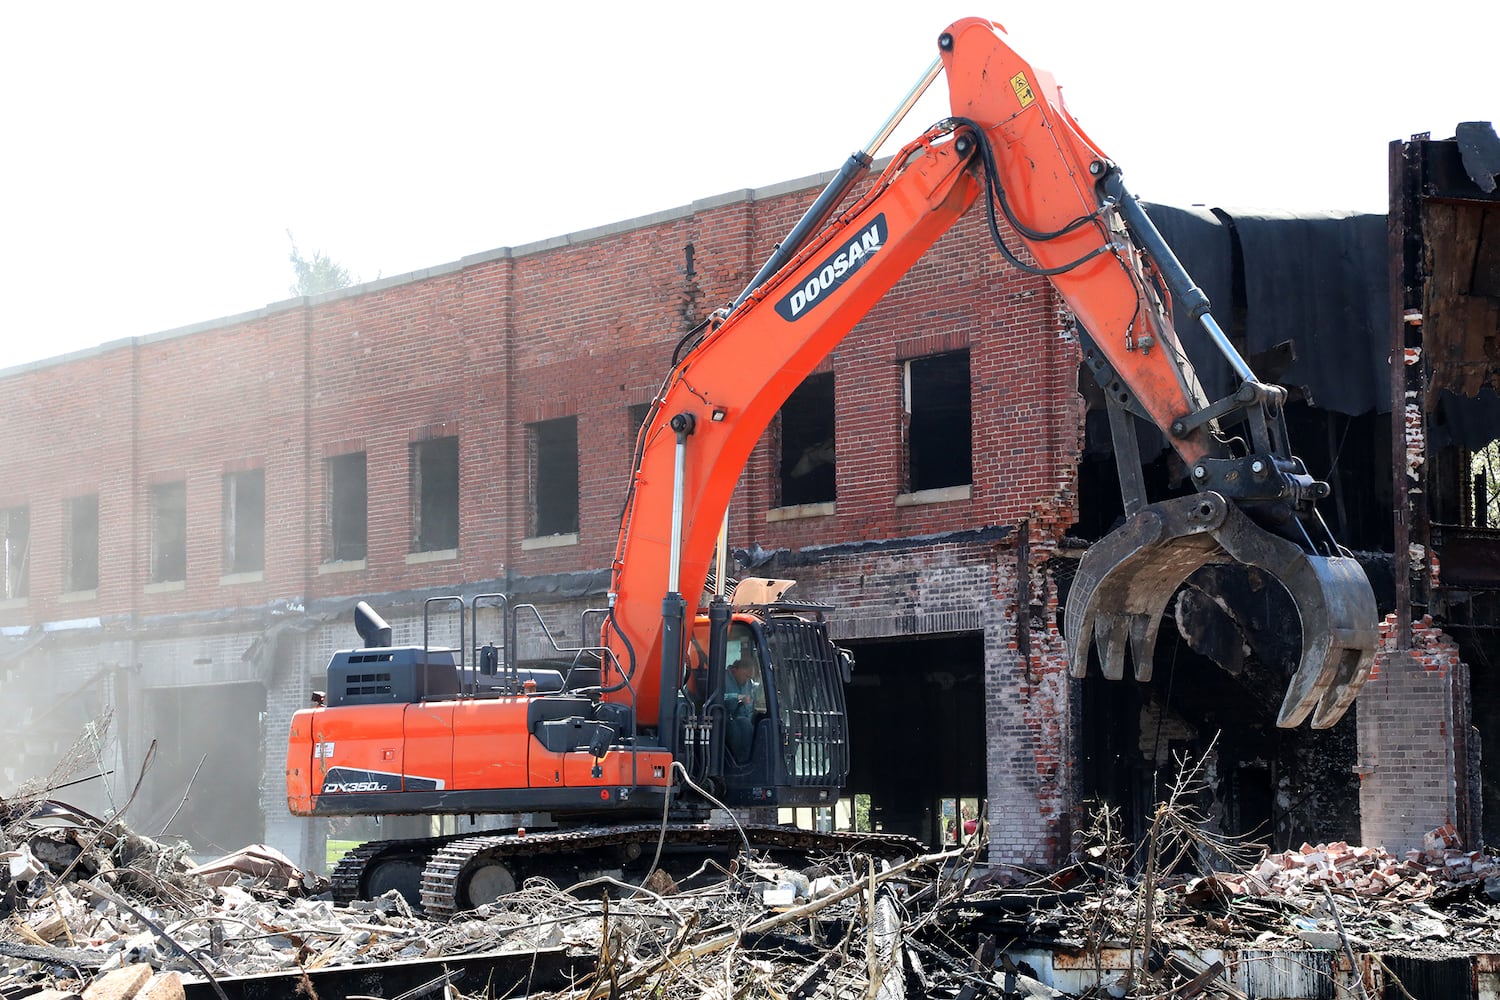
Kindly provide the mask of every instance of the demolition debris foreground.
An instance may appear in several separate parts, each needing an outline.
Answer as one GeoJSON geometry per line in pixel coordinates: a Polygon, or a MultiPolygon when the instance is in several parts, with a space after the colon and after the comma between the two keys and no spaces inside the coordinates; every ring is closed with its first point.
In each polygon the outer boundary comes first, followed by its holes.
{"type": "Polygon", "coordinates": [[[1451,828],[1434,830],[1424,848],[1397,857],[1375,848],[1330,844],[1256,856],[1246,845],[1207,835],[1192,808],[1194,774],[1155,813],[1152,837],[1135,850],[1118,840],[1117,816],[1100,810],[1067,866],[1044,875],[985,863],[983,824],[959,847],[893,864],[850,852],[798,870],[746,853],[677,881],[658,871],[638,886],[603,877],[565,888],[537,878],[492,903],[442,921],[424,918],[399,892],[341,907],[330,900],[326,880],[303,872],[274,850],[257,845],[196,866],[174,848],[45,797],[16,797],[0,807],[0,994],[5,1000],[122,997],[529,997],[535,1000],[590,1000],[597,997],[1208,997],[1212,998],[1374,996],[1399,987],[1418,1000],[1492,994],[1500,961],[1500,859],[1460,847],[1451,828]]]}

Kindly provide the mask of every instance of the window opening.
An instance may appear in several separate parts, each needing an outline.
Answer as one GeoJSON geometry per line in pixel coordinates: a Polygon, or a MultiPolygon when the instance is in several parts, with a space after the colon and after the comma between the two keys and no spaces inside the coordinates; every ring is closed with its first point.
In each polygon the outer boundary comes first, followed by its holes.
{"type": "Polygon", "coordinates": [[[780,504],[785,507],[835,501],[836,485],[834,381],[833,372],[810,375],[793,391],[780,410],[780,504]]]}
{"type": "Polygon", "coordinates": [[[579,528],[579,482],[577,417],[571,416],[528,425],[531,498],[531,537],[576,533],[579,528]]]}
{"type": "Polygon", "coordinates": [[[963,350],[909,360],[905,366],[906,451],[908,488],[912,492],[966,485],[972,482],[972,427],[969,350],[963,350]]]}
{"type": "Polygon", "coordinates": [[[943,846],[955,846],[966,842],[976,834],[979,826],[979,799],[975,797],[942,797],[938,802],[941,842],[943,846]]]}
{"type": "Polygon", "coordinates": [[[247,573],[264,569],[265,534],[265,480],[263,468],[225,474],[223,478],[222,523],[224,572],[229,573],[247,573]]]}
{"type": "Polygon", "coordinates": [[[857,793],[850,798],[840,801],[850,801],[851,807],[852,829],[858,832],[874,832],[876,828],[872,825],[871,814],[871,802],[872,796],[868,793],[857,793]]]}
{"type": "Polygon", "coordinates": [[[184,482],[153,484],[150,493],[151,529],[150,542],[150,582],[157,583],[184,581],[186,576],[186,490],[184,482]]]}
{"type": "Polygon", "coordinates": [[[411,446],[411,482],[414,535],[411,551],[421,552],[457,549],[459,540],[459,497],[458,438],[449,436],[418,442],[411,446]]]}
{"type": "Polygon", "coordinates": [[[627,443],[633,461],[641,429],[649,416],[652,404],[648,403],[641,403],[628,406],[629,437],[627,443]]]}
{"type": "Polygon", "coordinates": [[[98,550],[99,538],[98,495],[88,495],[64,500],[64,512],[66,533],[64,537],[64,589],[69,592],[85,592],[97,589],[99,562],[98,550]]]}
{"type": "Polygon", "coordinates": [[[325,482],[328,518],[328,560],[335,562],[364,560],[367,552],[367,461],[365,452],[359,451],[329,457],[325,461],[325,482]]]}
{"type": "Polygon", "coordinates": [[[19,506],[0,511],[0,528],[3,532],[3,582],[3,592],[0,597],[8,600],[26,598],[29,591],[29,506],[19,506]]]}
{"type": "Polygon", "coordinates": [[[1471,527],[1500,529],[1500,439],[1490,443],[1471,455],[1469,465],[1470,474],[1469,519],[1471,527]]]}

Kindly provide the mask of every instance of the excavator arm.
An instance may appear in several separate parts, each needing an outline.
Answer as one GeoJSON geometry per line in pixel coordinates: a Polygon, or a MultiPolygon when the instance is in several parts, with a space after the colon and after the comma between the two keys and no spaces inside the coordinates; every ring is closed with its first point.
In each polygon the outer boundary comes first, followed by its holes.
{"type": "Polygon", "coordinates": [[[1280,407],[1284,391],[1258,382],[1213,320],[1206,302],[1121,181],[1119,171],[1066,112],[1053,79],[1022,61],[991,22],[966,18],[939,36],[939,66],[947,78],[953,116],[901,149],[868,192],[837,216],[833,215],[889,128],[850,161],[739,298],[684,343],[640,433],[635,471],[612,567],[611,607],[603,635],[617,673],[606,677],[606,698],[635,702],[638,723],[649,728],[671,718],[686,640],[684,609],[703,589],[731,494],[756,442],[792,391],[931,246],[977,202],[983,202],[997,246],[1015,265],[1048,276],[1086,334],[1085,360],[1105,389],[1121,465],[1127,523],[1096,544],[1082,562],[1069,601],[1066,628],[1074,673],[1086,671],[1089,644],[1097,640],[1105,675],[1121,677],[1127,647],[1139,678],[1148,679],[1157,626],[1176,587],[1205,562],[1231,561],[1261,566],[1286,585],[1303,619],[1304,648],[1277,723],[1329,726],[1341,716],[1368,673],[1376,640],[1376,608],[1366,575],[1328,534],[1313,503],[1327,491],[1288,450],[1280,407]],[[1158,426],[1191,471],[1198,495],[1150,504],[1145,497],[1133,444],[1133,415],[1158,426]],[[1173,305],[1194,319],[1240,375],[1240,388],[1225,400],[1208,400],[1173,329],[1173,305]],[[1025,249],[1007,247],[1002,215],[1025,249]]]}

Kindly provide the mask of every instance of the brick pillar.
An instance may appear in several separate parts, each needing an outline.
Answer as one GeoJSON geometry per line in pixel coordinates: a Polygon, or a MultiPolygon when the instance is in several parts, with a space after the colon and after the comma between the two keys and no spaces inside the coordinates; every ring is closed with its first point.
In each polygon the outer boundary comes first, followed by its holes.
{"type": "Polygon", "coordinates": [[[1001,564],[996,575],[1001,596],[985,625],[986,705],[989,738],[987,768],[988,813],[991,862],[1045,868],[1058,864],[1069,851],[1073,744],[1071,698],[1072,689],[1064,640],[1057,627],[1056,591],[1047,583],[1036,584],[1031,593],[1047,595],[1038,601],[1045,617],[1036,614],[1032,602],[1017,600],[1015,568],[1001,564]]]}
{"type": "Polygon", "coordinates": [[[264,655],[270,659],[264,670],[267,685],[264,776],[261,805],[265,823],[265,843],[284,853],[306,871],[324,872],[327,820],[292,816],[287,809],[284,778],[291,717],[296,711],[309,705],[313,688],[311,663],[316,657],[319,667],[324,664],[316,638],[320,633],[313,631],[302,635],[283,631],[273,639],[264,655]]]}
{"type": "Polygon", "coordinates": [[[1372,673],[1357,702],[1358,771],[1360,779],[1361,838],[1366,846],[1382,846],[1393,853],[1423,846],[1423,834],[1445,824],[1462,822],[1458,802],[1459,768],[1466,763],[1467,707],[1460,702],[1468,687],[1467,667],[1460,659],[1457,645],[1426,617],[1413,624],[1410,650],[1393,648],[1394,615],[1381,625],[1381,643],[1372,673]]]}

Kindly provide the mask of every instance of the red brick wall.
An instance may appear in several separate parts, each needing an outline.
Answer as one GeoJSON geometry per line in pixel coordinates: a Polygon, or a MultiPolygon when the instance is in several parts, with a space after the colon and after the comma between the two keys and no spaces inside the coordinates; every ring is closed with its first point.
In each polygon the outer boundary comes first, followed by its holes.
{"type": "MultiPolygon", "coordinates": [[[[185,331],[132,341],[69,360],[0,373],[10,415],[0,449],[0,501],[32,506],[31,593],[25,607],[0,610],[0,625],[132,612],[149,615],[264,605],[279,600],[370,593],[605,567],[613,549],[631,453],[627,407],[650,399],[668,365],[673,344],[710,308],[731,300],[815,192],[719,200],[624,227],[564,238],[518,252],[502,251],[304,303],[289,303],[185,331]],[[575,413],[579,421],[581,500],[578,545],[522,551],[526,526],[525,425],[575,413]],[[410,563],[409,443],[434,428],[457,429],[461,467],[461,534],[458,560],[410,563]],[[362,571],[318,574],[325,550],[323,458],[362,445],[368,456],[368,554],[362,571]],[[222,585],[221,480],[225,470],[258,465],[266,471],[266,564],[262,580],[222,585]],[[185,588],[147,594],[148,483],[175,477],[187,483],[189,553],[185,588]],[[97,490],[101,495],[100,586],[96,602],[59,603],[62,498],[97,490]]],[[[776,464],[764,443],[753,458],[732,513],[733,542],[792,548],[856,539],[910,536],[1045,517],[1059,530],[1071,519],[1073,465],[1077,449],[1076,346],[1064,335],[1057,301],[1045,280],[1021,274],[1001,262],[975,212],[937,245],[833,354],[838,413],[838,515],[766,523],[776,464]],[[974,483],[969,500],[898,508],[902,441],[901,360],[966,344],[972,353],[974,483]]]]}

